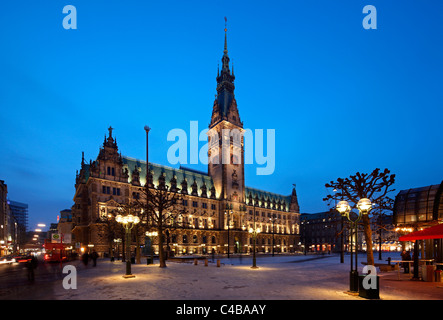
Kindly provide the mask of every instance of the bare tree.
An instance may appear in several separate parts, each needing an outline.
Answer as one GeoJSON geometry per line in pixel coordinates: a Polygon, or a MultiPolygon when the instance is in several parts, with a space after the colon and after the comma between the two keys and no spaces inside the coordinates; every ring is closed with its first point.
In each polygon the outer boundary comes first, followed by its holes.
{"type": "Polygon", "coordinates": [[[178,193],[179,189],[177,187],[170,191],[168,185],[160,184],[156,189],[154,186],[142,188],[142,195],[138,201],[140,208],[143,208],[143,215],[146,215],[148,228],[154,228],[158,232],[159,246],[159,259],[160,267],[162,268],[166,267],[166,259],[164,250],[165,234],[168,229],[176,227],[178,224],[178,216],[184,213],[184,209],[182,205],[180,205],[182,201],[182,196],[178,193]]]}
{"type": "Polygon", "coordinates": [[[368,198],[377,210],[371,210],[368,215],[363,215],[362,220],[367,249],[367,261],[368,265],[374,265],[372,242],[371,218],[378,214],[388,211],[392,211],[394,201],[388,195],[395,190],[390,188],[395,182],[395,174],[391,174],[389,169],[380,170],[378,167],[371,174],[357,172],[356,174],[346,178],[340,178],[324,185],[328,188],[333,188],[336,192],[327,196],[324,201],[336,200],[337,201],[344,200],[348,201],[352,209],[356,209],[357,202],[363,198],[368,198]]]}
{"type": "Polygon", "coordinates": [[[374,229],[373,232],[378,235],[379,245],[378,243],[379,249],[379,260],[382,260],[382,245],[383,239],[382,235],[383,231],[388,232],[393,232],[392,217],[394,205],[394,199],[388,197],[384,197],[386,198],[382,199],[383,203],[379,203],[375,202],[373,206],[372,214],[373,216],[372,225],[374,229]],[[386,219],[389,217],[391,219],[386,219]]]}
{"type": "Polygon", "coordinates": [[[111,259],[115,256],[114,255],[113,249],[115,244],[114,241],[116,238],[123,239],[124,237],[124,233],[123,226],[119,223],[115,221],[115,218],[118,213],[117,210],[109,210],[106,218],[105,218],[101,221],[106,224],[107,228],[107,239],[109,246],[109,256],[111,259]]]}

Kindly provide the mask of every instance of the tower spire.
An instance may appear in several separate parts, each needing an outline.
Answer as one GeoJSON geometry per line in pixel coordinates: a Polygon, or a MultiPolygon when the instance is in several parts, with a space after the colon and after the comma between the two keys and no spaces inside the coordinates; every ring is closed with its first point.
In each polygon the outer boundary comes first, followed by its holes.
{"type": "Polygon", "coordinates": [[[225,21],[225,30],[224,28],[225,33],[224,48],[224,55],[227,55],[228,52],[227,47],[227,19],[228,18],[224,17],[225,21]]]}
{"type": "Polygon", "coordinates": [[[229,66],[229,62],[230,60],[228,55],[227,44],[227,18],[225,16],[225,25],[224,32],[225,30],[224,48],[222,60],[222,71],[224,71],[228,73],[230,73],[229,66]]]}
{"type": "MultiPolygon", "coordinates": [[[[224,41],[224,47],[222,59],[222,65],[221,70],[217,67],[217,75],[216,79],[217,83],[217,93],[215,101],[217,106],[216,111],[212,111],[219,114],[219,117],[213,116],[213,119],[228,119],[228,114],[232,111],[233,107],[232,107],[235,102],[234,91],[235,87],[234,83],[235,77],[229,66],[230,60],[228,55],[227,42],[227,19],[228,18],[224,17],[225,21],[225,26],[224,30],[225,34],[224,41]]],[[[239,117],[235,116],[230,120],[234,121],[235,117],[238,121],[239,117]]]]}

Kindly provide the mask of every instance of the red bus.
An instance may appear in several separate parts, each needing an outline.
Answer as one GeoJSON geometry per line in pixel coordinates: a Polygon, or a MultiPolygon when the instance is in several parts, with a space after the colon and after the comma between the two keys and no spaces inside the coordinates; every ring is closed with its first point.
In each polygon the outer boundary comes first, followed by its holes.
{"type": "Polygon", "coordinates": [[[53,243],[49,241],[46,240],[44,245],[45,251],[44,260],[48,262],[60,262],[67,261],[68,259],[66,247],[63,243],[53,243]]]}

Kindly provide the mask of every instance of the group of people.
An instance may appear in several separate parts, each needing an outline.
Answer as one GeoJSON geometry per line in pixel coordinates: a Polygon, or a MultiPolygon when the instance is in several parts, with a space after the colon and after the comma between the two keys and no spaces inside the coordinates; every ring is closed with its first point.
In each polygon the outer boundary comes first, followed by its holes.
{"type": "MultiPolygon", "coordinates": [[[[38,261],[34,254],[31,254],[27,260],[25,265],[27,270],[27,275],[28,279],[30,282],[34,282],[35,278],[35,269],[37,268],[38,262],[38,261]]],[[[97,252],[95,250],[90,254],[86,252],[82,255],[81,259],[84,265],[87,266],[90,259],[91,259],[93,263],[93,267],[96,267],[97,263],[97,260],[99,256],[97,252]]]]}
{"type": "Polygon", "coordinates": [[[97,263],[98,254],[95,250],[90,254],[87,252],[85,252],[82,256],[82,261],[85,266],[87,266],[90,258],[93,262],[93,267],[96,267],[97,263]]]}

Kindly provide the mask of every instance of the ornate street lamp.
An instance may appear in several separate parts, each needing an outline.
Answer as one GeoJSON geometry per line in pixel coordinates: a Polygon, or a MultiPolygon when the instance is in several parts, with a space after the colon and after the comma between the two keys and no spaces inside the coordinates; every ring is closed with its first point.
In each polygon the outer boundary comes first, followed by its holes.
{"type": "MultiPolygon", "coordinates": [[[[120,255],[119,250],[120,244],[122,241],[123,240],[119,238],[117,239],[113,239],[114,242],[117,247],[117,260],[120,260],[120,255]]],[[[112,259],[114,257],[110,258],[112,259]]],[[[112,261],[114,260],[112,260],[110,260],[112,261]]]]}
{"type": "Polygon", "coordinates": [[[250,228],[249,231],[253,236],[253,264],[251,268],[255,269],[259,267],[256,266],[256,240],[257,234],[261,232],[260,228],[256,228],[256,206],[257,204],[254,200],[253,208],[254,206],[254,213],[253,211],[254,217],[253,215],[254,221],[253,228],[250,228]]]}
{"type": "Polygon", "coordinates": [[[144,233],[149,237],[150,241],[151,260],[152,265],[154,262],[153,253],[153,238],[159,235],[157,231],[151,231],[149,232],[144,233]]]}
{"type": "Polygon", "coordinates": [[[274,237],[275,233],[275,227],[276,215],[277,214],[273,213],[271,218],[268,220],[272,222],[272,255],[274,258],[274,253],[275,241],[274,237]]]}
{"type": "Polygon", "coordinates": [[[350,292],[358,292],[358,249],[358,223],[361,219],[362,215],[368,214],[372,207],[372,204],[370,200],[366,198],[363,198],[358,201],[357,206],[359,213],[356,219],[352,220],[350,216],[351,211],[351,207],[347,201],[341,201],[337,204],[336,209],[342,216],[347,218],[351,225],[350,232],[350,244],[351,260],[350,283],[350,292]],[[353,252],[355,249],[355,267],[354,269],[353,252]],[[355,235],[352,234],[355,233],[355,235]]]}
{"type": "MultiPolygon", "coordinates": [[[[245,215],[247,211],[247,209],[246,205],[239,205],[240,217],[240,222],[243,222],[242,228],[241,228],[244,232],[246,229],[246,227],[244,223],[245,219],[245,215]]],[[[241,256],[243,249],[242,247],[241,249],[241,245],[238,245],[239,253],[241,256]]]]}
{"type": "Polygon", "coordinates": [[[232,208],[233,210],[233,205],[226,204],[226,208],[225,213],[227,216],[227,228],[228,232],[227,234],[228,238],[227,253],[227,257],[230,258],[230,215],[233,213],[232,208]]]}
{"type": "Polygon", "coordinates": [[[369,212],[372,208],[372,204],[370,200],[366,198],[363,198],[359,200],[357,204],[357,207],[362,214],[368,214],[369,212]]]}
{"type": "Polygon", "coordinates": [[[254,222],[254,228],[250,228],[249,231],[253,236],[253,264],[251,268],[255,269],[259,268],[256,265],[256,244],[257,234],[261,232],[261,230],[260,228],[256,228],[255,224],[255,220],[254,222]]]}
{"type": "Polygon", "coordinates": [[[122,224],[125,229],[126,241],[126,274],[122,277],[127,278],[135,277],[131,272],[130,250],[131,236],[131,230],[134,226],[140,222],[140,218],[131,214],[125,215],[118,214],[116,217],[117,222],[122,224]]]}

